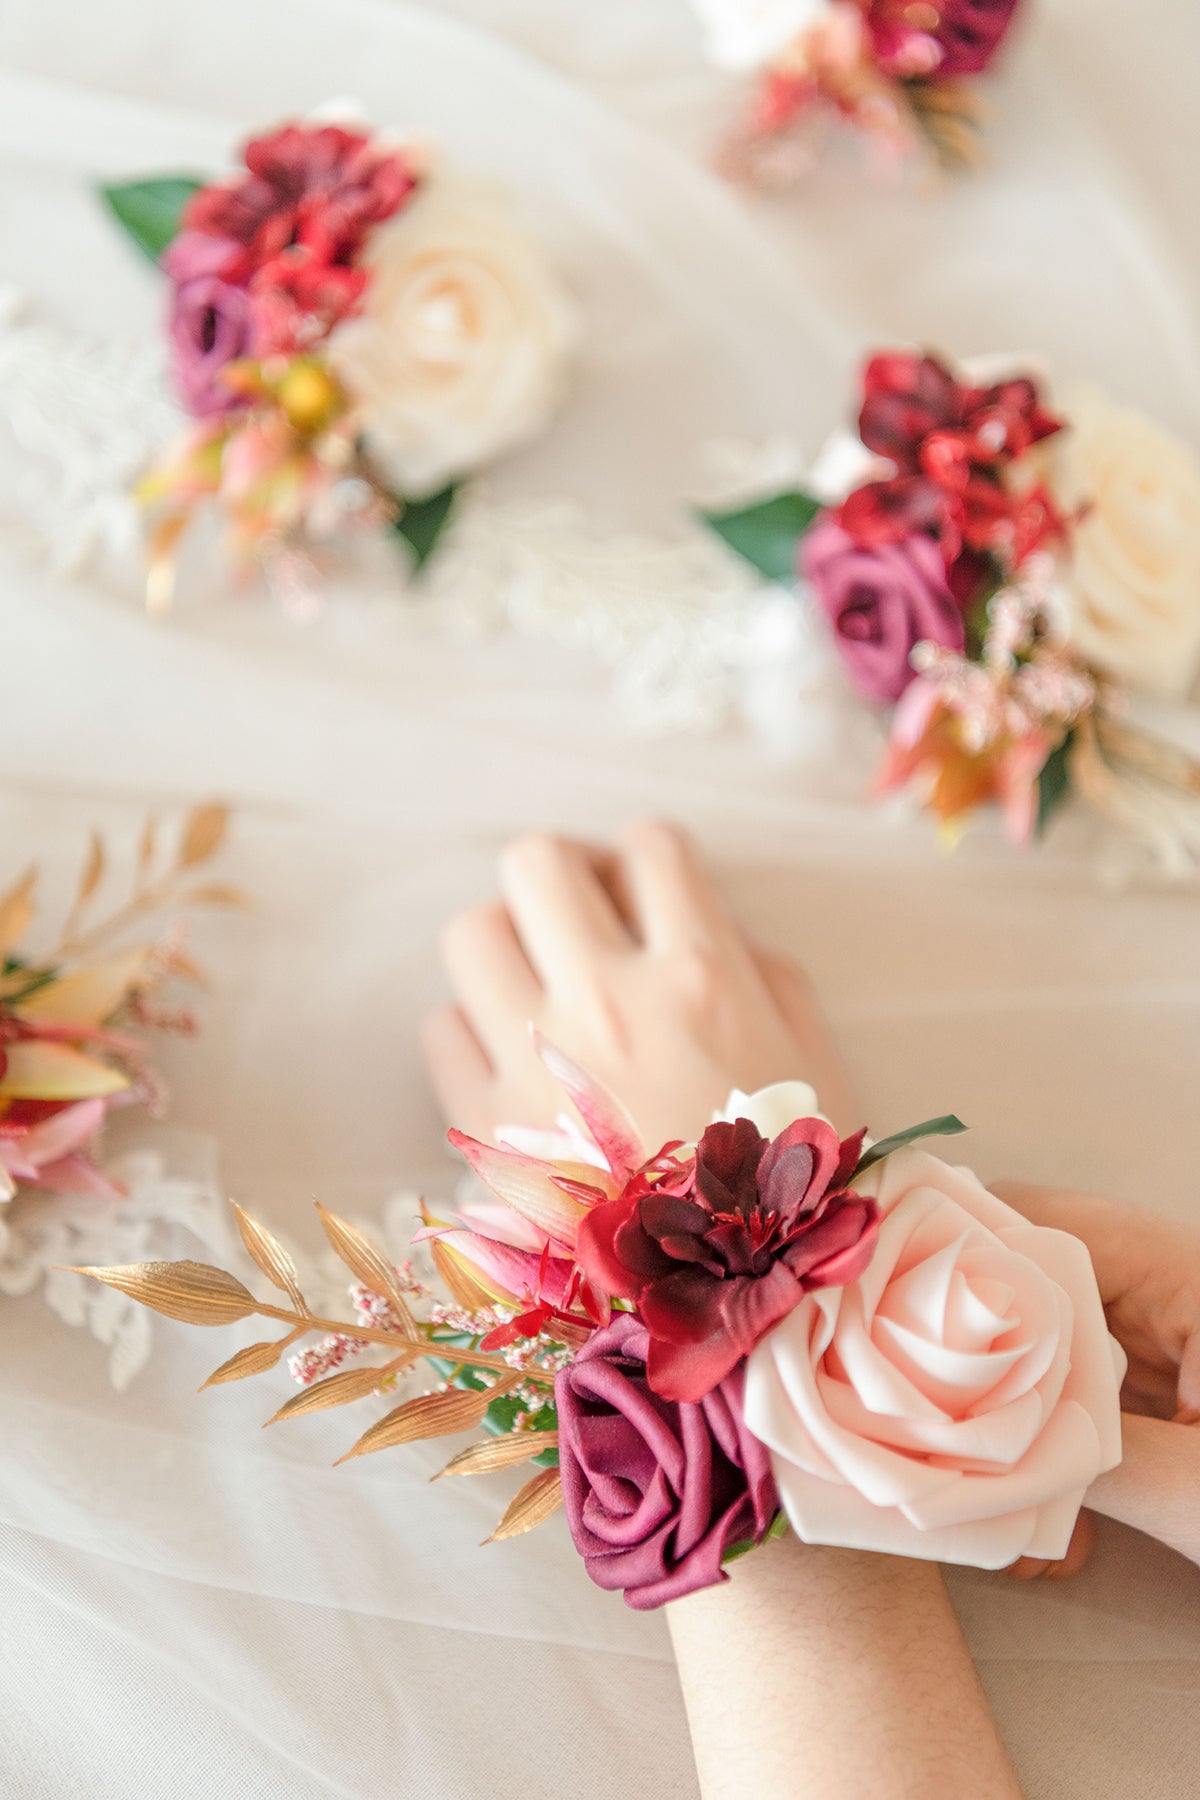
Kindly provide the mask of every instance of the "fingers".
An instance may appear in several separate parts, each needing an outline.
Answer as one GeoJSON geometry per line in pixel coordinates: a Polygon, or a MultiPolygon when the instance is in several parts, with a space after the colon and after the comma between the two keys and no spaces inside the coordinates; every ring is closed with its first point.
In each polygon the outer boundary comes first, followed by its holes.
{"type": "Polygon", "coordinates": [[[652,951],[713,946],[739,954],[745,949],[741,933],[721,899],[692,839],[679,827],[656,821],[642,821],[627,829],[620,840],[621,856],[617,879],[633,915],[640,938],[652,951]]]}
{"type": "Polygon", "coordinates": [[[589,979],[598,960],[631,948],[630,934],[585,847],[549,836],[537,835],[520,839],[503,854],[500,867],[502,894],[531,966],[545,984],[573,993],[589,979]]]}
{"type": "Polygon", "coordinates": [[[1011,1578],[1019,1580],[1046,1579],[1053,1580],[1068,1579],[1080,1571],[1090,1556],[1095,1542],[1094,1515],[1083,1509],[1078,1516],[1066,1554],[1063,1558],[1055,1561],[1030,1557],[1022,1557],[1005,1571],[1011,1578]]]}
{"type": "Polygon", "coordinates": [[[516,1038],[525,1039],[528,1023],[536,1014],[543,991],[506,909],[498,903],[465,912],[453,918],[443,932],[441,944],[442,957],[453,993],[493,1065],[497,1066],[516,1038]]]}
{"type": "Polygon", "coordinates": [[[491,1065],[468,1020],[458,1007],[446,1006],[429,1015],[420,1026],[420,1044],[430,1081],[443,1114],[465,1129],[474,1129],[474,1123],[486,1115],[487,1109],[485,1098],[492,1084],[491,1065]]]}
{"type": "MultiPolygon", "coordinates": [[[[1192,1425],[1200,1423],[1200,1330],[1197,1330],[1186,1345],[1180,1367],[1177,1392],[1178,1408],[1176,1419],[1178,1423],[1192,1425]]],[[[1200,1508],[1200,1494],[1196,1505],[1200,1508]]]]}
{"type": "Polygon", "coordinates": [[[814,991],[804,971],[791,959],[756,947],[752,952],[754,963],[795,1044],[800,1061],[796,1073],[813,1084],[822,1110],[841,1132],[849,1132],[862,1123],[849,1078],[814,991]]]}

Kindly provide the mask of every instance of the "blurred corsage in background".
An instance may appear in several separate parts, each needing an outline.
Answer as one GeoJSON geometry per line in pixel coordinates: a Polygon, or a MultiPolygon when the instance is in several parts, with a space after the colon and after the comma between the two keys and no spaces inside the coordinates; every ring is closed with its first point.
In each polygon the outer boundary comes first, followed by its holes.
{"type": "Polygon", "coordinates": [[[705,28],[708,56],[720,67],[752,75],[754,86],[743,119],[727,142],[725,156],[733,175],[782,186],[807,174],[834,126],[846,123],[863,136],[874,164],[891,173],[908,164],[954,166],[977,163],[981,157],[980,127],[985,113],[974,80],[988,70],[1013,22],[1019,0],[691,0],[705,28]]]}
{"type": "Polygon", "coordinates": [[[770,581],[799,581],[829,629],[849,681],[868,701],[895,707],[879,789],[912,784],[952,838],[978,805],[1000,803],[1012,838],[1027,843],[1071,792],[1153,844],[1168,862],[1185,863],[1200,843],[1200,765],[1130,716],[1135,696],[1186,699],[1200,670],[1200,464],[1192,450],[1090,388],[1053,407],[1039,378],[1019,370],[977,378],[928,353],[888,350],[866,362],[857,436],[837,433],[812,469],[811,491],[792,490],[733,511],[707,513],[708,524],[770,581]]]}
{"type": "Polygon", "coordinates": [[[161,608],[170,602],[178,543],[198,509],[214,501],[228,524],[229,549],[238,565],[311,563],[313,548],[364,525],[394,531],[420,568],[441,535],[462,476],[541,432],[562,399],[576,321],[565,289],[501,191],[445,172],[427,145],[318,118],[289,122],[245,144],[238,174],[209,184],[170,175],[105,188],[112,212],[170,282],[169,333],[174,388],[194,424],[148,468],[137,489],[149,521],[148,603],[161,608]]]}

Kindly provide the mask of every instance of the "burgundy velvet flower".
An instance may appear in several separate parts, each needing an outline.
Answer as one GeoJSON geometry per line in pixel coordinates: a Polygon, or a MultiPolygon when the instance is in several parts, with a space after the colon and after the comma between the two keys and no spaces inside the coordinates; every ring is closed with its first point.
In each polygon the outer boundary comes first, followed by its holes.
{"type": "Polygon", "coordinates": [[[1008,31],[1017,9],[1018,0],[937,0],[938,23],[933,32],[944,52],[936,73],[944,77],[973,75],[983,72],[993,59],[1008,31]]]}
{"type": "Polygon", "coordinates": [[[652,1390],[646,1374],[651,1341],[644,1325],[632,1314],[618,1314],[607,1328],[597,1331],[556,1379],[560,1462],[565,1509],[572,1536],[593,1581],[607,1590],[622,1590],[629,1606],[646,1610],[724,1580],[721,1557],[734,1544],[763,1539],[778,1506],[767,1450],[743,1424],[740,1370],[719,1383],[698,1402],[673,1403],[652,1390]]]}
{"type": "Polygon", "coordinates": [[[186,230],[174,239],[162,258],[162,266],[173,283],[169,327],[173,371],[178,392],[187,410],[197,418],[222,414],[242,402],[219,379],[227,363],[251,352],[251,306],[245,290],[224,280],[218,272],[228,258],[228,243],[186,230]]]}
{"type": "Polygon", "coordinates": [[[658,1394],[673,1401],[697,1401],[719,1384],[763,1335],[813,1288],[852,1282],[868,1263],[879,1225],[874,1200],[846,1189],[862,1148],[862,1132],[840,1144],[834,1129],[821,1119],[797,1120],[770,1144],[748,1118],[710,1125],[698,1144],[695,1160],[666,1184],[637,1176],[616,1199],[594,1207],[580,1225],[576,1255],[585,1274],[599,1291],[633,1300],[649,1333],[648,1380],[658,1394]]]}
{"type": "Polygon", "coordinates": [[[302,246],[313,262],[348,265],[356,258],[372,228],[395,214],[414,190],[417,176],[403,156],[381,147],[365,134],[330,125],[289,124],[246,145],[243,156],[248,174],[230,182],[211,185],[194,194],[184,211],[183,228],[225,240],[231,247],[222,275],[240,284],[291,246],[302,246]]]}
{"type": "Polygon", "coordinates": [[[899,79],[924,76],[938,78],[979,74],[989,65],[1010,25],[1019,0],[882,0],[861,0],[873,54],[885,72],[899,79]]]}
{"type": "Polygon", "coordinates": [[[834,631],[836,645],[854,685],[870,698],[893,703],[916,676],[910,660],[914,645],[925,640],[962,653],[966,645],[961,607],[948,585],[942,554],[934,539],[922,533],[872,547],[858,544],[831,515],[825,515],[806,533],[801,546],[801,568],[834,631]]]}
{"type": "Polygon", "coordinates": [[[1035,382],[1022,376],[983,388],[962,383],[936,357],[887,352],[872,358],[866,367],[859,433],[867,448],[895,463],[895,475],[860,487],[843,502],[838,517],[844,529],[862,545],[896,543],[918,531],[933,531],[939,540],[948,571],[965,552],[995,552],[1017,564],[1063,526],[1041,486],[1015,488],[1005,484],[1005,470],[1035,445],[1061,429],[1060,422],[1044,408],[1035,382]]]}

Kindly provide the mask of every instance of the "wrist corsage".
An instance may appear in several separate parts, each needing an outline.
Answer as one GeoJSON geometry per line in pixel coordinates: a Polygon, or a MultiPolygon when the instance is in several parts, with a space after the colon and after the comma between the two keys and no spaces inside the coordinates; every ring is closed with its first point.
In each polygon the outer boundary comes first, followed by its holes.
{"type": "Polygon", "coordinates": [[[113,1199],[121,1192],[97,1159],[97,1147],[104,1122],[114,1110],[137,1104],[159,1113],[166,1097],[147,1052],[146,1033],[164,1030],[190,1036],[197,1027],[191,1010],[163,1004],[164,991],[172,980],[202,980],[177,923],[151,941],[110,947],[146,918],[199,905],[239,905],[243,899],[234,887],[206,880],[205,871],[225,835],[226,809],[208,803],[189,814],[173,852],[161,860],[153,823],[143,829],[132,892],[110,915],[93,918],[94,899],[105,880],[108,860],[101,837],[93,833],[73,903],[57,943],[46,954],[27,953],[23,944],[35,918],[37,871],[31,868],[0,900],[0,1203],[0,1235],[14,1207],[28,1205],[35,1190],[113,1199]]]}
{"type": "Polygon", "coordinates": [[[871,1145],[861,1131],[841,1141],[802,1082],[732,1096],[727,1113],[693,1144],[671,1143],[649,1157],[625,1111],[569,1059],[543,1044],[541,1053],[583,1121],[555,1135],[508,1132],[496,1147],[450,1133],[491,1196],[421,1230],[451,1299],[438,1301],[407,1267],[394,1269],[362,1234],[321,1209],[326,1235],[354,1276],[355,1323],[312,1316],[285,1249],[238,1210],[245,1247],[286,1303],[262,1302],[233,1275],[199,1263],[143,1264],[84,1271],[168,1316],[209,1326],[258,1314],[283,1323],[284,1336],[241,1349],[209,1379],[219,1383],[266,1370],[308,1333],[323,1335],[291,1360],[302,1389],[275,1413],[280,1419],[390,1392],[422,1360],[442,1377],[436,1389],[401,1400],[351,1445],[346,1457],[481,1427],[489,1434],[459,1450],[440,1473],[451,1478],[536,1463],[492,1537],[524,1533],[561,1507],[591,1579],[644,1610],[723,1580],[728,1563],[790,1527],[806,1542],[853,1546],[993,1568],[1025,1555],[1062,1557],[1088,1485],[1121,1458],[1119,1390],[1125,1358],[1109,1335],[1087,1251],[1075,1238],[1029,1224],[975,1179],[918,1148],[919,1140],[964,1129],[949,1115],[871,1145]]]}
{"type": "Polygon", "coordinates": [[[866,363],[857,438],[841,433],[817,462],[810,492],[792,491],[735,511],[706,513],[707,523],[770,581],[798,581],[829,628],[850,683],[870,702],[895,708],[879,786],[884,791],[912,783],[952,839],[977,805],[998,802],[1013,840],[1027,842],[1072,792],[1176,860],[1186,853],[1187,818],[1200,792],[1200,765],[1127,717],[1133,694],[1185,698],[1200,670],[1200,463],[1189,448],[1093,389],[1081,390],[1061,409],[1052,405],[1040,380],[1023,371],[978,380],[930,354],[885,351],[866,363]]]}
{"type": "Polygon", "coordinates": [[[170,601],[178,540],[201,505],[216,502],[238,564],[258,563],[283,591],[294,590],[316,546],[364,524],[395,532],[419,569],[447,523],[460,477],[541,432],[561,400],[574,329],[574,313],[559,278],[494,188],[446,173],[426,146],[344,125],[302,119],[247,142],[238,174],[216,182],[159,177],[104,189],[111,211],[168,279],[170,363],[176,393],[195,423],[146,473],[137,490],[150,518],[148,596],[153,607],[170,601]]]}
{"type": "Polygon", "coordinates": [[[727,157],[733,173],[777,184],[802,176],[814,162],[823,129],[841,120],[861,133],[885,169],[921,158],[952,166],[979,162],[982,107],[975,80],[989,69],[1013,22],[1019,0],[766,0],[691,0],[706,30],[709,58],[720,67],[752,74],[756,86],[744,121],[729,143],[727,157]]]}

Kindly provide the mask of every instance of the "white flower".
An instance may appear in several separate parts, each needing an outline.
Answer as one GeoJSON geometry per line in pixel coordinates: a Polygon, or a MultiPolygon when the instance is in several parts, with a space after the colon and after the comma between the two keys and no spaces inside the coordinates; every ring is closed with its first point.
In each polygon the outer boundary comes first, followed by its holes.
{"type": "Polygon", "coordinates": [[[490,186],[434,175],[396,219],[374,234],[363,261],[372,273],[362,315],[339,328],[330,340],[330,362],[357,400],[369,450],[386,478],[406,497],[420,496],[541,432],[563,396],[567,356],[575,337],[575,315],[563,285],[541,250],[518,225],[505,198],[490,186]]]}
{"type": "Polygon", "coordinates": [[[1055,443],[1058,496],[1069,506],[1086,505],[1087,511],[1074,533],[1072,559],[1066,583],[1065,607],[1070,638],[1089,662],[1134,686],[1172,696],[1186,696],[1200,666],[1200,463],[1193,451],[1135,412],[1117,406],[1097,389],[1087,388],[1070,397],[1064,412],[1070,426],[1055,443]]]}
{"type": "Polygon", "coordinates": [[[719,68],[756,70],[770,63],[802,32],[826,17],[831,9],[827,0],[692,0],[693,8],[706,30],[706,53],[719,68]]]}
{"type": "Polygon", "coordinates": [[[774,1084],[749,1094],[735,1089],[730,1093],[723,1111],[715,1116],[714,1122],[742,1117],[749,1118],[762,1135],[772,1140],[798,1119],[825,1116],[819,1112],[817,1092],[807,1083],[793,1080],[774,1084]]]}

